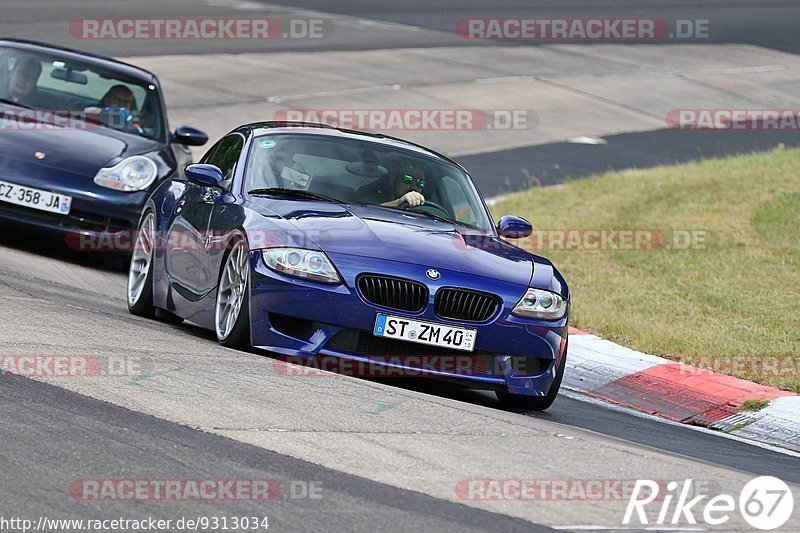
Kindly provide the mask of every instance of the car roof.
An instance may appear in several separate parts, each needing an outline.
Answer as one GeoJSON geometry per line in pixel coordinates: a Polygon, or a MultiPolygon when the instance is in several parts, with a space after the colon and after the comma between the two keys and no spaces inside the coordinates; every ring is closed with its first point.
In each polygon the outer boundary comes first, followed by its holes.
{"type": "Polygon", "coordinates": [[[12,48],[33,53],[57,53],[65,58],[79,61],[93,67],[99,67],[107,70],[111,70],[133,79],[143,82],[158,82],[157,77],[152,73],[142,68],[107,57],[45,43],[19,39],[0,39],[0,47],[12,48]]]}
{"type": "Polygon", "coordinates": [[[415,152],[446,161],[451,164],[466,172],[463,166],[444,155],[418,144],[398,138],[378,133],[374,133],[335,127],[330,125],[317,123],[282,121],[263,121],[243,125],[235,130],[247,134],[259,135],[269,133],[299,133],[313,135],[320,135],[370,141],[415,152]]]}

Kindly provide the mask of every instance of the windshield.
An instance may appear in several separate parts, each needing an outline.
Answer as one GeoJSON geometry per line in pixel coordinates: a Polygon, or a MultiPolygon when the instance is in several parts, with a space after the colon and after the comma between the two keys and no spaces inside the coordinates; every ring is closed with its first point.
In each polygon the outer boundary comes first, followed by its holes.
{"type": "Polygon", "coordinates": [[[245,190],[278,188],[302,190],[326,196],[345,202],[412,210],[478,230],[490,231],[490,220],[471,180],[464,172],[454,165],[409,151],[379,143],[321,135],[274,134],[255,138],[249,155],[245,180],[245,190]]]}
{"type": "MultiPolygon", "coordinates": [[[[25,52],[14,48],[0,47],[0,99],[23,107],[51,111],[56,115],[67,115],[72,119],[111,128],[149,138],[161,139],[163,131],[163,115],[160,98],[155,86],[127,78],[113,71],[89,66],[61,56],[57,53],[45,54],[25,52]]],[[[40,114],[47,121],[48,114],[40,114]]]]}

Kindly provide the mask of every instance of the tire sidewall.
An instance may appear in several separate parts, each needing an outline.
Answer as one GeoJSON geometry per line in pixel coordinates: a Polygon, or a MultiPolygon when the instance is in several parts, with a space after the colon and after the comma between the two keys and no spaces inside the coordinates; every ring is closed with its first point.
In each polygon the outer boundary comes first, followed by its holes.
{"type": "MultiPolygon", "coordinates": [[[[153,249],[151,253],[150,263],[146,275],[144,285],[138,299],[135,303],[131,304],[130,300],[127,293],[129,290],[130,262],[128,272],[128,280],[126,283],[126,300],[130,314],[149,318],[153,318],[155,314],[153,292],[153,271],[155,259],[155,243],[153,243],[153,249]]],[[[146,218],[153,213],[147,210],[143,215],[137,231],[135,243],[138,243],[139,236],[146,218]]],[[[133,262],[133,254],[130,261],[133,262]]]]}
{"type": "Polygon", "coordinates": [[[250,270],[249,261],[247,266],[248,270],[248,278],[245,287],[244,301],[243,301],[237,318],[233,327],[227,337],[223,339],[218,336],[216,325],[217,316],[216,315],[222,276],[229,260],[233,249],[238,243],[243,242],[248,254],[250,253],[246,240],[240,237],[236,237],[232,242],[222,262],[222,267],[219,272],[215,304],[215,331],[219,343],[223,346],[231,348],[249,348],[251,344],[250,333],[250,300],[252,277],[250,270]]]}

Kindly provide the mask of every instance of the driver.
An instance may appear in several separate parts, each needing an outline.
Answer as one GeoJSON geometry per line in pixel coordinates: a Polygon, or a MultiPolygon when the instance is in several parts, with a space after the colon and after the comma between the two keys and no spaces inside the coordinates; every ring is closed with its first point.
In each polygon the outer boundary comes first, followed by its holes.
{"type": "Polygon", "coordinates": [[[135,110],[135,102],[133,93],[129,88],[122,84],[118,84],[110,88],[102,98],[98,105],[101,108],[124,108],[129,111],[135,110]]]}
{"type": "Polygon", "coordinates": [[[423,194],[425,183],[425,175],[423,170],[419,167],[415,165],[411,165],[399,172],[392,172],[389,178],[388,187],[384,195],[394,199],[382,202],[381,206],[396,207],[407,203],[410,207],[417,207],[425,204],[426,200],[423,194]]]}
{"type": "Polygon", "coordinates": [[[109,126],[119,129],[128,129],[130,125],[142,134],[142,128],[140,122],[135,121],[132,113],[136,111],[136,103],[134,95],[130,88],[121,84],[117,84],[108,89],[96,106],[87,107],[83,110],[85,114],[99,116],[103,123],[109,126]]]}

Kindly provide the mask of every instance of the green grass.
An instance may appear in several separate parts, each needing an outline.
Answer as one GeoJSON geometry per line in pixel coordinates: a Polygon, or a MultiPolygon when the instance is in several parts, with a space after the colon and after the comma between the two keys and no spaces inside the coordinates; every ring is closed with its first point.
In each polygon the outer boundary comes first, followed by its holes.
{"type": "Polygon", "coordinates": [[[800,150],[777,149],[772,152],[642,170],[633,170],[569,182],[562,188],[534,189],[506,198],[492,207],[493,215],[515,214],[529,219],[538,230],[587,229],[625,229],[654,230],[665,239],[654,238],[657,250],[569,250],[532,246],[530,240],[519,243],[552,260],[567,279],[572,293],[572,325],[633,348],[800,393],[800,150]],[[692,232],[699,237],[689,249],[673,244],[692,232]],[[757,366],[762,360],[781,361],[778,365],[757,366]]]}
{"type": "Polygon", "coordinates": [[[745,400],[742,404],[741,409],[745,411],[759,411],[763,409],[769,405],[769,401],[765,400],[745,400]]]}

